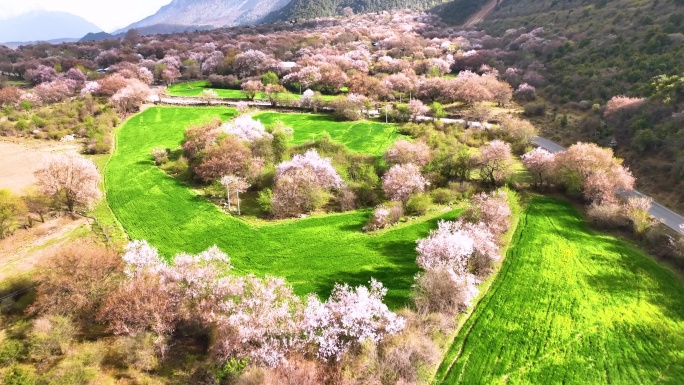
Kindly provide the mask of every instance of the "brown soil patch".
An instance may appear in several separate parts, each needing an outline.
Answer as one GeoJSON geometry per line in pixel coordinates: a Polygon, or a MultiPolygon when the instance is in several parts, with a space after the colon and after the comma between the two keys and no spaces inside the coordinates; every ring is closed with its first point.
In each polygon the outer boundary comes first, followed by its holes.
{"type": "Polygon", "coordinates": [[[81,230],[85,231],[90,229],[89,219],[81,217],[74,219],[69,216],[62,216],[39,224],[27,230],[17,230],[12,236],[0,241],[0,281],[11,276],[18,276],[30,272],[42,258],[49,255],[64,244],[70,241],[74,232],[81,230]]]}
{"type": "Polygon", "coordinates": [[[41,162],[49,153],[66,152],[78,153],[81,149],[81,145],[77,142],[67,143],[52,142],[36,140],[23,140],[15,139],[10,141],[4,139],[0,141],[0,169],[0,188],[7,188],[16,193],[21,193],[22,190],[36,182],[35,178],[33,174],[41,162]]]}

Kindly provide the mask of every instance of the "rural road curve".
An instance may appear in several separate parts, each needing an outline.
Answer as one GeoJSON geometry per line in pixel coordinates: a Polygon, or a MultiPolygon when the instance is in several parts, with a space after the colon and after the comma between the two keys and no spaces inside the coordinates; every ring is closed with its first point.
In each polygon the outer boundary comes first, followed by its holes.
{"type": "MultiPolygon", "coordinates": [[[[667,226],[677,232],[681,233],[679,226],[684,223],[684,217],[653,200],[649,213],[655,218],[659,220],[667,226]]],[[[532,143],[553,153],[563,151],[565,150],[565,148],[547,139],[540,137],[533,137],[532,143]]],[[[643,194],[636,190],[630,190],[619,193],[620,196],[624,198],[635,197],[648,197],[647,195],[643,194]]]]}

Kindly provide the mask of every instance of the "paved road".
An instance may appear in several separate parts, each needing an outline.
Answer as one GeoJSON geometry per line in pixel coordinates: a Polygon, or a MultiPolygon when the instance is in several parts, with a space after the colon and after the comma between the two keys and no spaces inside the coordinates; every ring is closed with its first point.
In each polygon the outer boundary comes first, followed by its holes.
{"type": "MultiPolygon", "coordinates": [[[[649,212],[653,217],[659,220],[672,229],[678,232],[682,233],[679,226],[684,223],[684,217],[653,200],[653,202],[649,212]]],[[[565,150],[565,148],[547,139],[540,137],[535,137],[532,139],[532,143],[551,152],[559,152],[565,150]]],[[[633,196],[638,197],[649,197],[636,190],[631,190],[620,193],[619,195],[624,198],[628,198],[633,196]]]]}

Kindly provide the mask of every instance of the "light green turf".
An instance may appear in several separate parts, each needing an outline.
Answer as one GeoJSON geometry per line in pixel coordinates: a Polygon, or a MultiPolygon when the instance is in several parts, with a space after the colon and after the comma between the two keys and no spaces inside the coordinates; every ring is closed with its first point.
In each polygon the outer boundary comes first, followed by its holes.
{"type": "Polygon", "coordinates": [[[595,233],[588,229],[577,211],[566,202],[550,198],[538,198],[533,200],[522,217],[499,276],[459,333],[438,371],[435,383],[444,384],[684,384],[684,287],[678,277],[639,251],[612,237],[595,233]]]}
{"type": "Polygon", "coordinates": [[[277,121],[282,121],[285,125],[294,128],[293,144],[301,144],[311,141],[326,132],[336,141],[343,143],[351,150],[361,153],[380,155],[400,136],[396,132],[396,125],[364,120],[356,122],[337,122],[330,115],[308,114],[290,114],[266,112],[252,116],[267,126],[273,125],[277,121]]]}
{"type": "MultiPolygon", "coordinates": [[[[177,83],[168,87],[167,92],[169,95],[178,96],[195,97],[199,96],[202,91],[207,90],[215,90],[220,98],[235,99],[247,99],[245,93],[241,90],[228,89],[210,88],[207,81],[195,81],[193,82],[177,83]]],[[[294,93],[282,94],[283,99],[295,100],[299,100],[301,95],[294,93]]],[[[323,100],[329,101],[334,99],[335,95],[322,95],[323,100]]],[[[263,93],[258,93],[255,99],[267,99],[267,96],[263,93]]]]}
{"type": "Polygon", "coordinates": [[[108,203],[131,239],[146,239],[167,256],[183,251],[198,252],[215,244],[229,254],[238,273],[268,274],[286,277],[299,294],[315,292],[327,297],[335,282],[347,282],[354,285],[365,284],[372,277],[381,281],[390,289],[386,301],[395,308],[407,303],[414,274],[418,271],[415,261],[415,240],[426,236],[431,228],[435,228],[438,218],[455,218],[458,212],[452,211],[427,221],[409,223],[396,229],[373,235],[363,234],[361,230],[370,215],[370,211],[359,211],[298,220],[285,221],[264,226],[252,225],[226,215],[215,206],[154,166],[150,153],[153,147],[162,146],[176,148],[182,140],[184,128],[190,124],[209,120],[214,115],[228,120],[235,111],[226,108],[210,107],[199,108],[158,107],[151,108],[127,121],[117,134],[117,147],[106,169],[106,186],[108,203]]]}

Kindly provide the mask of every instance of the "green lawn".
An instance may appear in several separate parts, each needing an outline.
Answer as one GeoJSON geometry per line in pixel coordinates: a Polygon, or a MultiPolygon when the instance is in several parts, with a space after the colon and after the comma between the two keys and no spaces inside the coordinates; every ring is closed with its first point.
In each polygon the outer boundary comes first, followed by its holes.
{"type": "MultiPolygon", "coordinates": [[[[182,139],[184,128],[192,123],[199,123],[217,115],[227,120],[235,113],[231,109],[215,107],[193,108],[171,107],[155,107],[133,117],[122,126],[117,135],[117,147],[106,169],[105,180],[108,203],[131,239],[146,239],[167,256],[183,251],[197,252],[216,244],[231,257],[238,273],[268,274],[286,277],[300,295],[313,291],[327,297],[335,282],[347,282],[354,285],[365,284],[372,277],[381,281],[390,289],[386,301],[395,308],[407,303],[414,274],[419,271],[416,264],[415,240],[426,236],[431,228],[435,228],[438,218],[455,218],[458,213],[453,210],[431,220],[408,223],[393,230],[371,235],[360,232],[370,214],[368,210],[272,223],[265,225],[248,224],[225,214],[218,208],[154,166],[150,153],[152,148],[158,146],[177,147],[182,139]]],[[[307,132],[316,132],[310,124],[307,132]]],[[[293,124],[296,133],[298,128],[293,124]]]]}
{"type": "MultiPolygon", "coordinates": [[[[215,90],[220,98],[237,99],[248,99],[242,90],[210,88],[207,81],[192,81],[194,82],[177,83],[168,87],[167,94],[177,96],[197,97],[204,90],[215,90]]],[[[299,100],[301,96],[295,93],[290,93],[283,96],[286,99],[295,100],[299,100]]],[[[333,100],[336,96],[332,95],[323,95],[322,98],[327,101],[333,100]]],[[[256,94],[256,99],[267,99],[266,95],[263,93],[256,94]]]]}
{"type": "Polygon", "coordinates": [[[281,121],[287,126],[294,128],[293,144],[303,144],[319,137],[323,132],[327,132],[333,139],[344,144],[350,149],[360,153],[364,153],[376,155],[381,155],[399,136],[396,132],[396,125],[370,121],[346,122],[335,121],[330,115],[308,114],[290,114],[266,112],[254,115],[253,118],[259,120],[266,126],[272,125],[277,121],[281,121]]]}
{"type": "Polygon", "coordinates": [[[495,383],[530,384],[684,384],[684,286],[679,278],[639,251],[612,237],[595,233],[587,228],[578,212],[566,202],[550,198],[535,198],[523,214],[508,255],[494,284],[462,328],[438,371],[435,384],[490,384],[495,383]]]}

